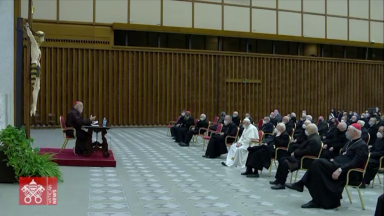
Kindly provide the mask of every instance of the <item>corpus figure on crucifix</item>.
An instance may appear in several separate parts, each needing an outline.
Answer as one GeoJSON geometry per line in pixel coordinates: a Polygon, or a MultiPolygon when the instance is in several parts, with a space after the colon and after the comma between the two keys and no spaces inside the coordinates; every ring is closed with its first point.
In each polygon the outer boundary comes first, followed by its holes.
{"type": "Polygon", "coordinates": [[[41,63],[40,65],[41,55],[40,45],[45,41],[45,36],[44,32],[40,31],[34,32],[29,28],[29,25],[26,21],[24,26],[27,34],[30,40],[31,48],[30,46],[31,54],[31,62],[30,69],[31,83],[33,90],[32,95],[33,99],[31,107],[30,115],[33,116],[36,114],[36,109],[39,91],[40,89],[41,63]]]}

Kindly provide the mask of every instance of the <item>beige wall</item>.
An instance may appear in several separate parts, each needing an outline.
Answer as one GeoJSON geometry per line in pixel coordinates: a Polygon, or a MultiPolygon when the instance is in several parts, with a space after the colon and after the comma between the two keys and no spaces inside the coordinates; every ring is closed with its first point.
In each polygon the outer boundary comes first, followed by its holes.
{"type": "MultiPolygon", "coordinates": [[[[41,20],[72,21],[95,23],[126,23],[150,25],[158,25],[180,27],[221,30],[286,35],[328,39],[348,40],[353,41],[383,43],[383,27],[384,23],[383,0],[213,0],[195,1],[187,0],[180,1],[172,0],[55,0],[50,1],[44,0],[34,0],[35,11],[34,18],[41,20]]],[[[21,0],[21,13],[23,17],[27,17],[28,0],[21,0]]]]}

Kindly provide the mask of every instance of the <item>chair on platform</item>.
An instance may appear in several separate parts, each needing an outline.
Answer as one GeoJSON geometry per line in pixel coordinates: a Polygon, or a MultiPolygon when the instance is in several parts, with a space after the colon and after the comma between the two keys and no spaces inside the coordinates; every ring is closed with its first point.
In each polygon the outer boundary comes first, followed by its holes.
{"type": "Polygon", "coordinates": [[[168,130],[167,131],[167,136],[171,136],[171,130],[170,130],[173,125],[174,127],[174,123],[175,124],[180,120],[181,116],[179,116],[176,121],[170,121],[168,125],[167,126],[168,130]]]}
{"type": "Polygon", "coordinates": [[[64,141],[62,145],[61,149],[59,153],[60,153],[65,149],[67,144],[69,140],[76,140],[76,132],[75,128],[70,127],[66,127],[64,117],[62,116],[61,115],[59,120],[60,122],[61,128],[63,135],[64,141]],[[66,131],[69,131],[72,130],[74,135],[74,137],[70,137],[66,135],[66,131]]]}
{"type": "Polygon", "coordinates": [[[369,154],[367,159],[361,168],[358,168],[350,169],[347,174],[345,189],[347,193],[350,202],[352,205],[352,201],[351,196],[348,189],[348,186],[350,186],[357,189],[363,210],[365,210],[365,206],[360,189],[360,187],[362,183],[362,181],[361,181],[358,183],[352,182],[351,184],[349,177],[350,179],[350,173],[353,172],[357,172],[362,173],[362,179],[364,179],[364,177],[368,163],[370,158],[370,154],[369,154]]]}
{"type": "MultiPolygon", "coordinates": [[[[383,165],[384,156],[380,158],[379,169],[384,169],[384,163],[383,165]]],[[[377,173],[374,179],[373,178],[372,187],[373,189],[375,181],[376,176],[377,176],[378,180],[379,178],[379,182],[381,185],[381,180],[379,174],[380,173],[377,173]]]]}
{"type": "MultiPolygon", "coordinates": [[[[294,182],[298,181],[297,180],[298,172],[301,170],[306,171],[308,168],[303,167],[304,161],[306,159],[308,159],[315,160],[320,158],[323,148],[324,145],[322,141],[321,143],[321,146],[318,156],[316,156],[306,155],[301,158],[300,168],[297,170],[296,171],[295,179],[294,182]]],[[[292,171],[291,173],[291,178],[290,182],[292,183],[293,173],[292,171]]]]}
{"type": "Polygon", "coordinates": [[[215,131],[211,130],[208,129],[210,128],[204,128],[202,129],[206,130],[205,135],[203,137],[203,152],[205,147],[206,141],[209,141],[212,136],[212,134],[217,134],[221,133],[223,125],[223,124],[218,123],[220,124],[217,124],[217,127],[215,131]],[[207,134],[211,133],[210,134],[210,135],[207,134]]]}

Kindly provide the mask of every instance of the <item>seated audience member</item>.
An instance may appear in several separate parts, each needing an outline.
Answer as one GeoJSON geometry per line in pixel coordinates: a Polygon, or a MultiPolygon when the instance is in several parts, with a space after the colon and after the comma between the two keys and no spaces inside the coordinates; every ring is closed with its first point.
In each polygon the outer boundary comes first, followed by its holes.
{"type": "MultiPolygon", "coordinates": [[[[247,113],[244,115],[246,116],[244,117],[249,119],[251,124],[253,124],[254,123],[252,118],[250,114],[248,113],[247,113]]],[[[241,137],[244,130],[244,129],[243,125],[240,125],[240,129],[239,132],[238,137],[241,137]]]]}
{"type": "Polygon", "coordinates": [[[375,143],[377,137],[376,136],[378,131],[378,127],[376,118],[372,117],[369,122],[369,126],[370,126],[368,130],[368,132],[370,135],[370,143],[369,141],[368,145],[373,145],[371,144],[375,143]]]}
{"type": "MultiPolygon", "coordinates": [[[[201,128],[207,128],[209,124],[209,123],[206,118],[206,116],[205,114],[201,114],[200,116],[200,120],[197,122],[196,126],[191,128],[186,134],[183,141],[180,143],[179,144],[179,145],[184,147],[189,146],[189,142],[190,142],[193,136],[199,134],[200,127],[201,128]]],[[[205,130],[201,130],[200,133],[201,134],[205,133],[205,130]]]]}
{"type": "Polygon", "coordinates": [[[274,125],[270,122],[272,120],[268,117],[264,117],[263,121],[263,125],[261,126],[260,130],[262,130],[264,134],[264,140],[266,143],[272,140],[273,138],[274,129],[274,125]]]}
{"type": "Polygon", "coordinates": [[[369,150],[370,152],[370,159],[364,176],[364,180],[362,185],[361,188],[365,188],[365,184],[370,184],[370,180],[371,182],[375,177],[377,173],[380,168],[379,166],[380,164],[380,158],[384,156],[384,141],[383,137],[384,133],[384,126],[381,126],[378,131],[377,134],[377,138],[375,142],[369,150]]]}
{"type": "MultiPolygon", "coordinates": [[[[340,201],[342,197],[342,193],[346,183],[346,177],[349,170],[355,168],[362,168],[368,157],[368,148],[365,142],[361,138],[361,128],[359,124],[352,124],[348,129],[346,136],[350,141],[346,143],[342,149],[342,153],[337,156],[333,160],[329,160],[321,158],[314,161],[301,180],[293,184],[285,184],[288,188],[302,192],[305,185],[307,187],[312,198],[310,202],[301,206],[303,208],[316,208],[333,209],[338,207],[341,205],[340,201]]],[[[357,180],[360,175],[361,174],[355,173],[359,175],[354,176],[351,174],[351,180],[357,180]]]]}
{"type": "MultiPolygon", "coordinates": [[[[88,126],[92,124],[92,123],[96,118],[97,117],[91,115],[89,119],[85,119],[81,116],[84,107],[82,102],[78,101],[76,101],[74,106],[70,111],[67,116],[65,125],[69,128],[74,128],[76,131],[76,141],[75,145],[74,152],[77,155],[83,155],[83,154],[86,149],[86,143],[88,139],[88,134],[86,131],[82,130],[82,126],[88,126]]],[[[66,130],[66,135],[70,137],[74,137],[73,131],[71,130],[66,130]]]]}
{"type": "Polygon", "coordinates": [[[226,162],[222,162],[222,165],[230,167],[234,166],[235,167],[245,167],[245,165],[247,158],[248,153],[247,148],[250,146],[251,140],[256,139],[254,140],[259,140],[258,130],[255,126],[251,124],[250,120],[246,117],[243,121],[243,125],[244,131],[242,135],[239,140],[235,143],[233,143],[228,152],[226,162]]]}
{"type": "Polygon", "coordinates": [[[338,109],[337,114],[337,119],[340,123],[343,116],[344,112],[342,109],[338,109]]]}
{"type": "Polygon", "coordinates": [[[353,115],[349,120],[347,124],[348,126],[352,124],[357,123],[357,116],[353,115]]]}
{"type": "Polygon", "coordinates": [[[184,116],[185,118],[185,110],[182,110],[181,115],[177,122],[176,121],[175,125],[170,128],[171,136],[174,140],[175,138],[175,129],[179,127],[184,123],[185,119],[184,116]]]}
{"type": "Polygon", "coordinates": [[[342,122],[346,123],[347,125],[348,123],[347,116],[342,116],[341,121],[342,122]]]}
{"type": "MultiPolygon", "coordinates": [[[[223,154],[229,153],[226,146],[225,139],[228,136],[236,136],[238,127],[232,122],[232,118],[230,115],[226,115],[228,116],[225,116],[224,125],[221,133],[219,134],[213,134],[208,144],[205,154],[203,157],[208,158],[216,158],[223,154]]],[[[227,142],[233,143],[235,139],[231,138],[227,138],[227,142]]]]}
{"type": "MultiPolygon", "coordinates": [[[[289,143],[289,136],[286,130],[284,123],[278,123],[276,128],[277,132],[274,136],[273,140],[268,143],[264,143],[260,146],[255,146],[248,148],[249,155],[246,161],[246,171],[241,175],[247,175],[247,177],[259,177],[258,170],[262,170],[264,168],[268,169],[271,165],[271,158],[275,156],[275,149],[279,147],[287,147],[289,143]]],[[[286,157],[287,155],[286,151],[282,150],[278,152],[276,160],[283,157],[286,157]]]]}
{"type": "Polygon", "coordinates": [[[367,142],[368,136],[368,129],[363,126],[365,126],[365,122],[362,120],[358,120],[357,123],[361,126],[362,130],[362,133],[361,138],[366,142],[367,142]]]}
{"type": "Polygon", "coordinates": [[[323,116],[320,116],[318,120],[317,126],[318,128],[318,132],[320,136],[323,136],[328,130],[328,125],[326,121],[325,123],[323,116]]]}
{"type": "Polygon", "coordinates": [[[339,155],[340,150],[345,144],[348,141],[346,137],[346,133],[348,126],[343,122],[342,122],[338,124],[337,129],[335,132],[335,134],[331,139],[327,139],[323,141],[324,147],[323,145],[323,150],[321,156],[321,158],[330,159],[334,158],[339,155]]]}
{"type": "MultiPolygon", "coordinates": [[[[321,140],[319,135],[317,134],[318,130],[316,125],[311,123],[306,128],[306,132],[305,132],[308,137],[306,141],[288,157],[280,159],[279,163],[275,177],[276,181],[271,181],[270,184],[275,185],[270,188],[275,189],[285,189],[285,185],[286,181],[289,171],[293,172],[300,168],[301,158],[304,156],[315,156],[317,157],[320,151],[321,147],[321,140]]],[[[313,160],[309,159],[304,161],[303,167],[309,168],[313,160]]]]}
{"type": "Polygon", "coordinates": [[[302,129],[300,133],[296,138],[292,140],[289,146],[288,153],[290,154],[296,150],[296,149],[300,147],[300,145],[306,141],[308,137],[305,132],[306,127],[311,123],[310,121],[306,120],[302,126],[302,129]]]}
{"type": "Polygon", "coordinates": [[[378,199],[376,207],[375,214],[374,216],[383,216],[384,214],[384,194],[382,194],[378,199]]]}
{"type": "Polygon", "coordinates": [[[311,115],[306,115],[306,120],[312,121],[310,122],[313,123],[314,123],[313,118],[311,115]]]}
{"type": "Polygon", "coordinates": [[[276,126],[278,122],[276,118],[275,117],[275,113],[273,112],[271,112],[270,117],[270,122],[275,126],[276,126]]]}
{"type": "Polygon", "coordinates": [[[238,117],[238,113],[239,112],[235,111],[232,116],[232,121],[238,128],[240,125],[240,118],[238,117]]]}
{"type": "Polygon", "coordinates": [[[293,125],[294,128],[297,120],[296,117],[296,114],[293,112],[292,111],[291,116],[289,121],[291,125],[293,125]]]}
{"type": "Polygon", "coordinates": [[[296,138],[300,133],[303,129],[302,126],[306,120],[306,114],[303,113],[301,118],[298,122],[296,126],[296,127],[293,138],[296,138]]]}
{"type": "Polygon", "coordinates": [[[364,127],[368,129],[369,123],[369,116],[367,115],[370,115],[366,113],[362,113],[361,116],[361,121],[362,119],[365,123],[365,126],[364,127]]]}
{"type": "Polygon", "coordinates": [[[286,128],[286,132],[287,132],[289,136],[291,136],[293,131],[293,125],[294,124],[290,123],[289,118],[288,116],[284,116],[282,120],[282,123],[284,123],[286,128]]]}
{"type": "Polygon", "coordinates": [[[183,141],[184,141],[186,134],[189,130],[190,127],[194,125],[194,119],[189,111],[188,110],[185,114],[184,121],[180,126],[181,127],[176,127],[174,131],[175,138],[175,142],[179,143],[183,141]]]}
{"type": "Polygon", "coordinates": [[[279,123],[282,121],[282,117],[278,110],[276,110],[278,109],[274,110],[275,118],[278,124],[279,123]]]}
{"type": "Polygon", "coordinates": [[[337,117],[336,113],[334,108],[332,108],[330,113],[329,116],[328,121],[330,121],[332,119],[337,117]]]}
{"type": "Polygon", "coordinates": [[[333,118],[329,123],[329,127],[327,132],[322,137],[321,136],[322,140],[327,140],[328,138],[328,140],[332,139],[335,135],[337,130],[337,127],[339,123],[337,119],[335,118],[333,118]]]}
{"type": "Polygon", "coordinates": [[[223,110],[220,115],[220,117],[218,121],[218,122],[213,125],[209,127],[209,130],[216,131],[217,127],[217,124],[222,124],[224,123],[224,119],[226,115],[226,114],[223,110]]]}

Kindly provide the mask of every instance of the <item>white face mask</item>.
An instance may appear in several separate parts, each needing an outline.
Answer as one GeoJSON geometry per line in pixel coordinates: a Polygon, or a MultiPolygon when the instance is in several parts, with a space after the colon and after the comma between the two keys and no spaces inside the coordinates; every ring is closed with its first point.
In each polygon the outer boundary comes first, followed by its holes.
{"type": "Polygon", "coordinates": [[[350,140],[351,140],[351,138],[349,133],[348,130],[345,134],[347,139],[350,140]]]}
{"type": "Polygon", "coordinates": [[[278,131],[276,127],[274,130],[274,134],[276,134],[278,131]]]}
{"type": "Polygon", "coordinates": [[[304,123],[302,126],[303,129],[306,129],[306,125],[304,123]]]}
{"type": "Polygon", "coordinates": [[[309,134],[307,130],[305,132],[306,136],[309,136],[309,134]]]}
{"type": "Polygon", "coordinates": [[[235,114],[233,114],[234,119],[236,117],[238,116],[235,114]]]}
{"type": "Polygon", "coordinates": [[[266,121],[264,119],[263,124],[266,124],[266,121]]]}
{"type": "Polygon", "coordinates": [[[340,121],[345,123],[345,120],[342,120],[340,121]]]}
{"type": "Polygon", "coordinates": [[[369,122],[369,125],[372,126],[373,124],[373,122],[369,122]]]}
{"type": "Polygon", "coordinates": [[[205,120],[205,118],[200,118],[201,121],[205,120]]]}
{"type": "Polygon", "coordinates": [[[227,125],[228,123],[228,121],[226,120],[224,120],[224,124],[227,125]]]}
{"type": "Polygon", "coordinates": [[[383,136],[382,133],[378,132],[377,133],[377,138],[382,139],[383,136]]]}
{"type": "Polygon", "coordinates": [[[185,116],[185,113],[181,113],[181,116],[185,116]]]}
{"type": "Polygon", "coordinates": [[[243,128],[247,129],[248,127],[248,125],[244,124],[243,123],[243,128]]]}
{"type": "Polygon", "coordinates": [[[307,118],[306,119],[306,120],[311,121],[311,119],[307,118]]]}

